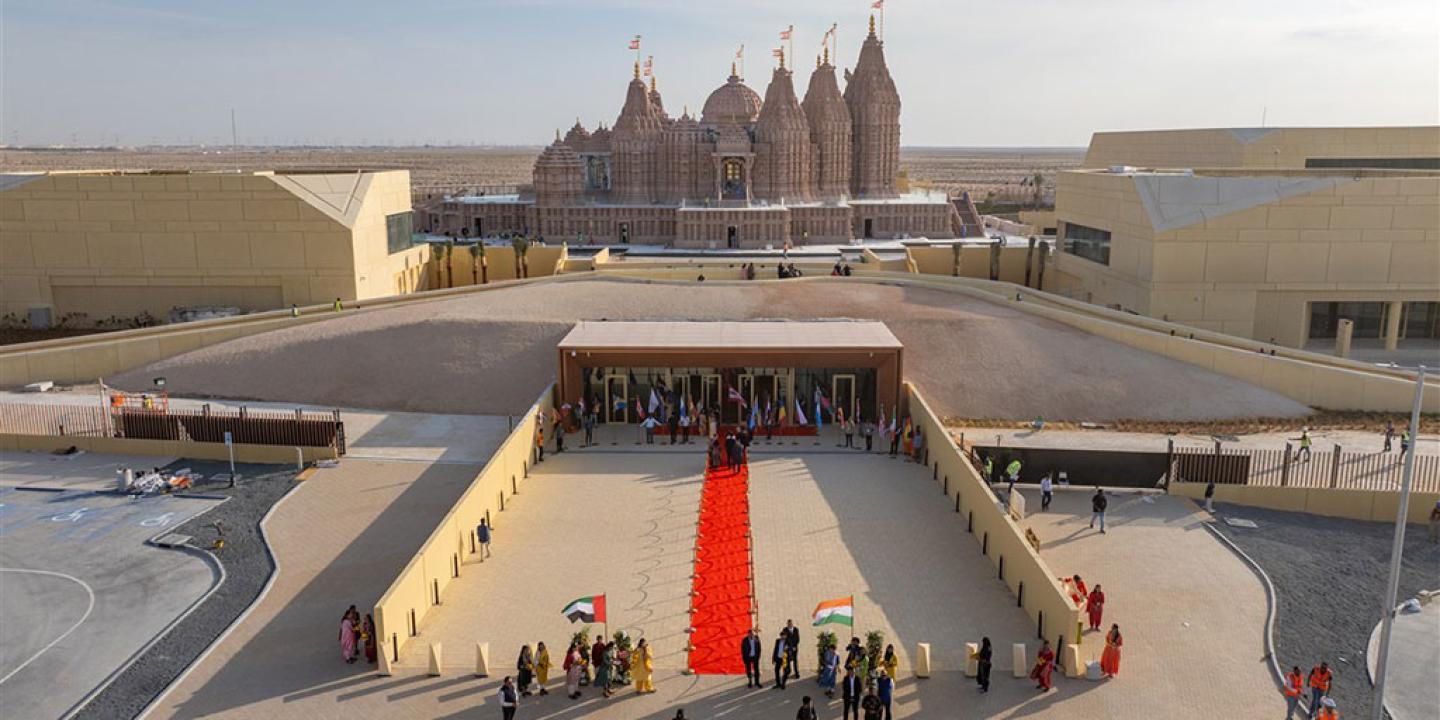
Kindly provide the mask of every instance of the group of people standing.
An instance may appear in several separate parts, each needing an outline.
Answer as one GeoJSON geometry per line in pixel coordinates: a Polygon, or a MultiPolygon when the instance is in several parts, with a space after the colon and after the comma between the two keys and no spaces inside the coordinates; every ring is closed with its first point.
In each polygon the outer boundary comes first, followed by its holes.
{"type": "MultiPolygon", "coordinates": [[[[587,647],[577,642],[571,642],[562,664],[566,680],[566,693],[572,699],[579,699],[582,695],[581,687],[586,684],[600,688],[602,697],[612,697],[616,686],[633,683],[638,694],[646,694],[656,692],[653,684],[653,653],[645,638],[641,638],[633,648],[627,650],[615,642],[598,638],[592,646],[587,647]]],[[[545,680],[541,679],[541,693],[546,694],[543,685],[545,680]]]]}
{"type": "Polygon", "coordinates": [[[339,640],[342,658],[348,665],[358,661],[361,650],[370,664],[376,664],[378,650],[375,625],[372,616],[367,614],[362,618],[355,605],[351,605],[343,615],[339,632],[339,640]]]}

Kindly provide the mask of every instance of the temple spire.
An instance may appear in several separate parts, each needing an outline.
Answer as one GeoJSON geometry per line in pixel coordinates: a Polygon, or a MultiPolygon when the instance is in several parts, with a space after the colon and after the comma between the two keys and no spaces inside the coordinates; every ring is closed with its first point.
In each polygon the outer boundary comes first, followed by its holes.
{"type": "Polygon", "coordinates": [[[876,32],[875,16],[872,13],[869,18],[869,36],[875,36],[876,32]]]}
{"type": "Polygon", "coordinates": [[[650,78],[650,89],[652,93],[656,91],[657,87],[656,82],[656,77],[652,74],[650,78]]]}
{"type": "Polygon", "coordinates": [[[640,79],[640,64],[637,59],[634,64],[634,79],[640,79]]]}

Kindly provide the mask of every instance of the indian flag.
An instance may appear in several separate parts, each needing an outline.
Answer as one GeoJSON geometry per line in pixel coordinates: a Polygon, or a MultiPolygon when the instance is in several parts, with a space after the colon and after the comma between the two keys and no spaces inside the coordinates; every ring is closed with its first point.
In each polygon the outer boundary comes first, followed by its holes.
{"type": "Polygon", "coordinates": [[[818,604],[813,614],[812,626],[817,626],[828,623],[833,623],[853,626],[853,596],[825,601],[818,604]]]}
{"type": "Polygon", "coordinates": [[[562,612],[571,622],[582,621],[587,623],[606,622],[605,597],[603,594],[597,596],[583,597],[573,601],[565,607],[562,612]]]}

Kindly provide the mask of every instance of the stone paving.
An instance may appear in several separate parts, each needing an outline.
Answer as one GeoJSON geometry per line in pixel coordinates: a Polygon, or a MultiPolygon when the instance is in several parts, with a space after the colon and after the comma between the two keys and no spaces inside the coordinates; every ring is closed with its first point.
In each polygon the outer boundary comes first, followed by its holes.
{"type": "MultiPolygon", "coordinates": [[[[329,597],[316,609],[286,609],[295,622],[283,626],[298,637],[282,647],[302,657],[281,663],[253,642],[230,640],[168,702],[166,716],[224,711],[231,717],[341,717],[448,718],[497,716],[495,693],[521,642],[550,636],[564,642],[572,628],[558,612],[572,598],[605,590],[621,623],[640,627],[662,647],[654,695],[638,696],[628,689],[607,701],[591,690],[574,702],[559,693],[524,699],[522,718],[671,718],[679,706],[692,718],[792,718],[802,693],[824,700],[814,682],[813,633],[805,621],[818,599],[855,594],[859,629],[882,628],[903,653],[896,717],[1150,717],[1184,712],[1213,717],[1256,717],[1283,708],[1262,661],[1265,600],[1258,579],[1203,528],[1193,505],[1181,499],[1114,499],[1110,534],[1089,534],[1086,496],[1062,493],[1049,514],[1028,520],[1047,542],[1045,556],[1057,573],[1074,571],[1105,584],[1112,599],[1106,621],[1120,622],[1128,640],[1120,678],[1100,683],[1060,678],[1056,691],[1041,695],[1028,680],[1010,678],[1008,642],[1031,639],[1032,629],[920,465],[834,448],[833,444],[757,447],[752,485],[759,604],[767,641],[788,616],[802,625],[804,677],[784,692],[746,689],[740,677],[683,676],[670,634],[682,626],[701,459],[700,450],[634,448],[633,444],[571,449],[540,466],[499,521],[491,565],[465,575],[421,632],[446,644],[446,675],[429,678],[410,652],[401,675],[380,678],[337,660],[331,628],[344,605],[329,597]],[[984,696],[958,670],[958,646],[984,632],[998,645],[992,691],[984,696]],[[931,641],[938,672],[920,681],[909,670],[915,641],[931,641]],[[492,677],[477,680],[470,671],[475,639],[491,641],[492,677]],[[611,529],[600,542],[586,536],[603,522],[611,529]],[[647,580],[646,598],[634,589],[647,580]]],[[[297,592],[323,563],[288,563],[282,556],[282,581],[263,605],[266,614],[316,601],[297,592]]],[[[276,515],[271,526],[284,525],[300,537],[305,517],[276,515]]],[[[821,717],[839,716],[839,701],[821,704],[821,717]]],[[[310,537],[329,528],[315,515],[308,525],[310,537]]],[[[1091,634],[1086,651],[1097,655],[1098,640],[1091,634]]]]}
{"type": "MultiPolygon", "coordinates": [[[[1298,445],[1299,430],[1241,435],[1179,434],[1128,432],[1105,430],[1056,430],[1046,429],[1036,432],[1027,428],[1006,427],[992,428],[969,427],[949,429],[952,437],[958,442],[963,434],[967,444],[994,445],[998,435],[1002,446],[1094,450],[1115,450],[1165,452],[1168,440],[1174,440],[1178,447],[1212,447],[1218,438],[1226,449],[1243,450],[1282,450],[1288,442],[1294,450],[1298,445]]],[[[1318,430],[1311,433],[1315,446],[1315,452],[1328,451],[1337,443],[1346,452],[1382,452],[1384,436],[1379,432],[1365,432],[1353,430],[1318,430]]],[[[1416,447],[1419,454],[1440,454],[1440,436],[1421,433],[1416,447]]],[[[1404,428],[1397,426],[1397,434],[1392,447],[1393,456],[1399,459],[1399,433],[1404,428]]],[[[1297,426],[1304,420],[1296,420],[1297,426]]]]}

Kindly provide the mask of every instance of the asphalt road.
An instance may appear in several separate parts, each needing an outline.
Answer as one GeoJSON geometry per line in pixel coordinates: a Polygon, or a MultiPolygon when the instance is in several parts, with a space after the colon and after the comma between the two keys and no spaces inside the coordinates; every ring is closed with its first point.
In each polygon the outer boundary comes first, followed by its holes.
{"type": "Polygon", "coordinates": [[[61,718],[197,601],[220,579],[211,563],[196,554],[144,544],[148,539],[216,505],[216,500],[169,497],[130,498],[118,495],[71,491],[57,492],[0,488],[0,715],[9,720],[61,718]]]}

